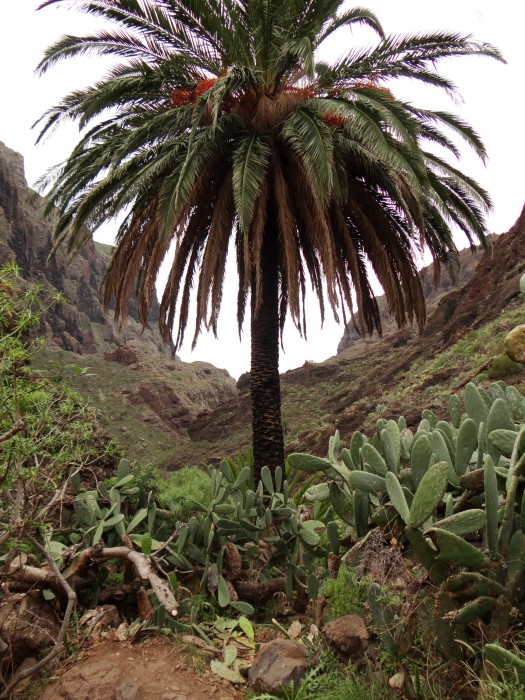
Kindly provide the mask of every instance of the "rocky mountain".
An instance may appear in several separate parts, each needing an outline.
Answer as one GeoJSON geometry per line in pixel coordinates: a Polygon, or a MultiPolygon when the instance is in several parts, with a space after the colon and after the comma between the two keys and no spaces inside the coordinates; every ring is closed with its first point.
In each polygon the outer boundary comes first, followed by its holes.
{"type": "Polygon", "coordinates": [[[143,329],[137,318],[136,308],[130,303],[127,322],[121,330],[104,313],[101,301],[101,286],[111,253],[111,247],[91,242],[70,262],[63,248],[50,258],[53,217],[43,219],[41,212],[42,199],[28,188],[24,175],[23,158],[0,142],[0,261],[17,263],[25,280],[41,283],[50,294],[62,292],[66,300],[54,305],[44,317],[43,330],[47,343],[36,360],[43,367],[62,365],[71,380],[99,409],[102,423],[130,456],[171,468],[179,445],[189,441],[188,426],[200,415],[237,396],[236,384],[226,371],[204,362],[184,363],[172,354],[173,348],[163,344],[157,327],[158,303],[154,306],[148,325],[143,329]],[[90,367],[89,373],[79,374],[70,366],[90,367]]]}
{"type": "MultiPolygon", "coordinates": [[[[354,430],[372,430],[378,418],[397,418],[402,413],[410,426],[418,423],[422,409],[429,408],[447,416],[448,397],[472,379],[489,383],[500,378],[521,387],[525,391],[525,366],[510,362],[503,353],[505,336],[510,329],[525,322],[525,303],[519,293],[519,279],[525,270],[525,209],[509,233],[493,237],[493,255],[462,253],[461,258],[467,269],[461,274],[469,280],[461,286],[438,292],[430,297],[428,322],[421,336],[411,328],[399,331],[387,323],[383,337],[356,342],[340,349],[337,355],[322,363],[310,363],[282,375],[283,416],[287,451],[309,451],[315,454],[325,454],[330,436],[339,428],[343,440],[349,439],[354,430]]],[[[200,417],[189,428],[192,454],[203,459],[205,449],[210,454],[230,454],[249,445],[249,434],[246,416],[250,414],[247,384],[240,379],[238,397],[222,405],[209,415],[200,417]]]]}
{"type": "MultiPolygon", "coordinates": [[[[159,340],[155,307],[147,329],[142,329],[131,306],[127,325],[120,332],[104,314],[100,301],[100,289],[111,248],[91,243],[69,264],[62,250],[46,264],[51,245],[52,221],[41,219],[39,198],[26,187],[22,157],[0,144],[0,259],[17,262],[27,279],[40,281],[51,291],[64,291],[67,301],[55,306],[45,318],[46,345],[37,359],[42,367],[56,367],[58,362],[73,384],[98,408],[102,424],[119,442],[128,456],[171,470],[186,464],[208,463],[250,447],[250,403],[246,376],[237,383],[225,372],[207,363],[182,363],[159,340]],[[91,368],[83,374],[69,365],[91,368]]],[[[424,273],[423,283],[428,294],[428,321],[422,336],[413,329],[395,330],[385,311],[384,337],[363,340],[346,333],[336,356],[322,363],[310,363],[282,375],[283,416],[287,450],[325,453],[329,436],[338,428],[344,441],[357,429],[371,430],[378,418],[404,415],[411,426],[426,407],[445,413],[448,396],[474,377],[485,382],[502,377],[525,388],[524,366],[502,361],[503,339],[509,329],[525,321],[525,305],[518,292],[518,279],[525,269],[525,210],[509,233],[493,237],[493,257],[467,251],[461,254],[462,271],[456,286],[444,273],[440,287],[433,291],[431,268],[424,273]]]]}
{"type": "MultiPolygon", "coordinates": [[[[473,252],[470,248],[459,251],[459,269],[453,277],[446,268],[441,270],[439,281],[435,284],[433,263],[420,270],[420,276],[425,296],[427,308],[427,317],[430,318],[442,298],[451,291],[460,289],[472,278],[478,263],[484,255],[483,249],[479,247],[473,252]]],[[[361,335],[352,322],[347,326],[337,349],[338,354],[351,347],[357,353],[362,352],[372,344],[382,341],[380,337],[376,334],[370,337],[361,335]]],[[[382,322],[383,338],[399,332],[397,326],[388,309],[384,294],[377,297],[382,322]]],[[[408,327],[401,332],[400,338],[406,338],[418,333],[416,329],[408,327]]],[[[496,240],[498,236],[491,236],[492,242],[496,240]]]]}

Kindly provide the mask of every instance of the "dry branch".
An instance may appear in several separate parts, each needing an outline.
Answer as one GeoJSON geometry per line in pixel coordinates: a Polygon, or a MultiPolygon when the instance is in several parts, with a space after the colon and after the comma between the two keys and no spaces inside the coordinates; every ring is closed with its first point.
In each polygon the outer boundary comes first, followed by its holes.
{"type": "Polygon", "coordinates": [[[90,563],[97,560],[107,560],[117,558],[131,562],[142,581],[148,581],[160,604],[164,606],[167,612],[176,617],[178,604],[167,582],[162,580],[154,571],[150,561],[143,554],[125,546],[102,548],[94,546],[79,553],[67,571],[67,577],[77,574],[90,563]]]}
{"type": "MultiPolygon", "coordinates": [[[[65,633],[69,625],[70,618],[77,599],[75,593],[62,575],[53,559],[41,544],[32,538],[33,543],[42,553],[45,557],[52,572],[43,572],[51,575],[54,579],[61,589],[61,594],[65,593],[68,601],[63,620],[53,648],[47,655],[34,665],[24,670],[15,672],[9,683],[0,694],[0,698],[8,698],[16,685],[22,680],[32,675],[45,666],[62,651],[65,633]]],[[[18,571],[27,571],[27,569],[35,569],[35,567],[18,566],[18,571]]]]}
{"type": "Polygon", "coordinates": [[[54,570],[51,571],[37,567],[21,563],[19,558],[15,558],[10,564],[5,573],[6,577],[27,585],[34,587],[50,589],[61,598],[64,594],[64,586],[61,581],[62,577],[58,578],[54,570]]]}
{"type": "Polygon", "coordinates": [[[117,558],[129,561],[142,581],[147,581],[155,594],[160,604],[164,606],[170,615],[176,616],[178,604],[167,582],[163,580],[155,573],[149,560],[141,553],[124,546],[108,548],[94,546],[78,553],[72,563],[58,579],[55,571],[59,570],[54,566],[52,571],[22,564],[16,560],[12,562],[6,572],[8,577],[22,583],[49,589],[62,598],[64,591],[62,580],[71,580],[79,575],[85,568],[98,560],[108,560],[117,558]]]}
{"type": "Polygon", "coordinates": [[[19,432],[23,431],[25,428],[25,423],[21,418],[15,422],[11,428],[0,436],[0,443],[5,441],[9,439],[19,432]]]}

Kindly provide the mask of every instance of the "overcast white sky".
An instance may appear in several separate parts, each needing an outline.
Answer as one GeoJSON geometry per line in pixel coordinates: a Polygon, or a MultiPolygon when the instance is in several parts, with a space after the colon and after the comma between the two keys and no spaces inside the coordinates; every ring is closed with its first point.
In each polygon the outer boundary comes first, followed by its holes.
{"type": "MultiPolygon", "coordinates": [[[[463,102],[435,101],[435,93],[420,88],[396,88],[395,82],[390,87],[419,106],[447,108],[470,121],[481,135],[489,151],[489,162],[486,168],[469,153],[462,158],[461,167],[485,186],[493,198],[494,210],[489,219],[489,229],[497,234],[507,231],[517,218],[525,200],[525,188],[522,174],[525,161],[525,140],[522,135],[524,99],[525,45],[522,32],[525,25],[525,3],[521,0],[445,0],[435,3],[417,0],[360,0],[350,4],[364,6],[376,12],[387,33],[405,34],[423,31],[448,30],[474,35],[477,39],[493,43],[504,53],[507,65],[483,58],[453,59],[442,65],[442,70],[460,86],[463,102]]],[[[34,147],[35,135],[30,126],[48,107],[73,88],[87,85],[104,71],[94,59],[62,64],[43,78],[36,78],[32,73],[45,47],[65,33],[83,33],[90,24],[89,18],[59,7],[52,7],[36,13],[39,0],[2,1],[0,8],[0,140],[24,156],[27,180],[31,186],[47,168],[63,159],[75,142],[77,133],[74,127],[62,129],[44,144],[34,147]]],[[[226,369],[236,378],[249,368],[249,333],[246,327],[241,344],[236,330],[235,313],[236,280],[232,277],[224,298],[218,340],[202,335],[194,352],[190,347],[192,332],[188,329],[189,342],[179,354],[186,362],[201,358],[226,369]]],[[[310,305],[309,340],[303,342],[289,323],[285,333],[285,352],[281,356],[281,372],[300,365],[306,360],[319,361],[335,354],[343,329],[328,318],[321,330],[316,305],[313,300],[310,305]]],[[[347,49],[352,41],[374,41],[374,34],[358,29],[353,35],[340,33],[333,50],[334,58],[347,49]]],[[[112,230],[106,230],[99,238],[111,243],[112,230]]],[[[458,245],[464,248],[464,242],[458,239],[458,245]]]]}

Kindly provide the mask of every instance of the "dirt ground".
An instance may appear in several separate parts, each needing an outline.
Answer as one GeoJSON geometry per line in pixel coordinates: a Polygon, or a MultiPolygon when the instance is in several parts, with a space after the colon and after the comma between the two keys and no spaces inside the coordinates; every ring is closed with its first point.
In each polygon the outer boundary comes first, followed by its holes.
{"type": "Polygon", "coordinates": [[[125,642],[103,641],[84,651],[75,663],[64,668],[58,680],[48,686],[38,700],[240,700],[245,697],[244,693],[211,672],[209,668],[209,661],[202,657],[195,656],[165,640],[157,638],[134,644],[125,642]]]}

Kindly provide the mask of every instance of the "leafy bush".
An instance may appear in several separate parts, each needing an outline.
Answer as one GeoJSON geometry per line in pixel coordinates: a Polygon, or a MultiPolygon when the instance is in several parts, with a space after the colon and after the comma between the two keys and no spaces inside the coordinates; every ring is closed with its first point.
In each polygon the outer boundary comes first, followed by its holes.
{"type": "Polygon", "coordinates": [[[170,510],[177,519],[185,521],[199,509],[199,504],[206,508],[210,505],[212,497],[212,490],[211,479],[209,475],[197,467],[185,467],[172,473],[165,479],[159,479],[156,484],[158,505],[162,508],[170,510]]]}
{"type": "Polygon", "coordinates": [[[523,365],[513,361],[508,355],[503,354],[494,358],[486,373],[487,378],[492,379],[501,379],[521,373],[523,369],[523,365]]]}
{"type": "Polygon", "coordinates": [[[49,297],[41,285],[28,285],[19,278],[17,268],[11,264],[0,269],[0,528],[0,552],[18,547],[27,529],[34,528],[35,523],[45,521],[52,509],[52,504],[58,502],[64,478],[95,462],[99,456],[100,445],[94,445],[95,415],[78,394],[63,383],[36,371],[31,365],[31,358],[44,342],[36,334],[42,314],[61,298],[57,295],[49,297]]]}
{"type": "Polygon", "coordinates": [[[368,581],[365,579],[357,580],[355,572],[344,564],[341,564],[336,579],[327,579],[324,585],[324,593],[327,599],[327,605],[325,611],[325,617],[328,619],[336,619],[345,615],[358,614],[362,614],[364,605],[367,597],[367,589],[368,581]]]}

